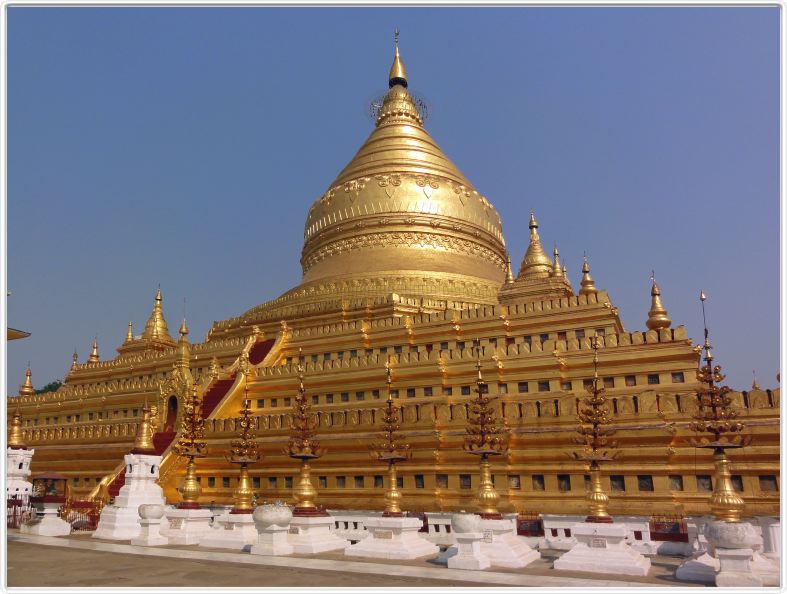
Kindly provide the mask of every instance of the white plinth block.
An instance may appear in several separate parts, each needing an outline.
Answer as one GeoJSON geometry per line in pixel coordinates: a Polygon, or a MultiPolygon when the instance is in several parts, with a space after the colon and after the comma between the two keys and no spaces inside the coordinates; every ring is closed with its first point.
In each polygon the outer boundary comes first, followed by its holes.
{"type": "Polygon", "coordinates": [[[781,531],[780,518],[770,517],[758,517],[760,526],[762,527],[763,549],[762,553],[765,557],[779,561],[781,555],[781,531]]]}
{"type": "Polygon", "coordinates": [[[582,571],[615,575],[623,575],[646,576],[650,569],[650,560],[634,550],[626,543],[627,528],[625,524],[579,523],[572,528],[572,534],[579,542],[554,562],[554,569],[569,571],[582,571]]]}
{"type": "Polygon", "coordinates": [[[675,573],[675,577],[680,580],[707,583],[711,584],[715,583],[716,574],[719,570],[719,561],[708,552],[704,548],[693,555],[679,566],[675,573]]]}
{"type": "Polygon", "coordinates": [[[715,585],[722,587],[756,587],[763,586],[763,580],[752,572],[751,564],[754,553],[753,549],[728,549],[716,547],[716,555],[720,564],[720,570],[715,579],[715,585]]]}
{"type": "Polygon", "coordinates": [[[190,509],[168,508],[166,511],[166,516],[169,522],[169,527],[161,533],[169,540],[169,544],[180,545],[189,545],[198,544],[205,533],[211,529],[210,523],[213,513],[208,509],[190,509]]]}
{"type": "Polygon", "coordinates": [[[330,516],[318,516],[302,517],[294,516],[291,521],[289,527],[289,542],[296,554],[313,554],[347,548],[348,541],[333,534],[331,528],[334,524],[334,519],[330,516]]]}
{"type": "Polygon", "coordinates": [[[540,558],[540,553],[530,547],[524,537],[516,535],[516,525],[514,519],[502,519],[498,520],[488,519],[481,519],[481,527],[483,538],[480,543],[480,549],[482,554],[490,559],[493,566],[512,568],[520,568],[525,567],[534,561],[540,558]]]}
{"type": "Polygon", "coordinates": [[[169,544],[168,539],[161,535],[160,531],[162,522],[161,518],[140,518],[140,534],[135,538],[131,539],[131,544],[138,546],[160,546],[169,544]]]}
{"type": "Polygon", "coordinates": [[[364,524],[370,536],[356,543],[345,548],[345,555],[351,556],[403,560],[415,559],[439,553],[439,547],[423,538],[418,532],[424,524],[419,518],[396,517],[369,517],[364,520],[364,524]]]}
{"type": "Polygon", "coordinates": [[[96,538],[115,540],[130,540],[137,537],[140,533],[140,527],[138,511],[141,505],[166,505],[162,489],[155,481],[158,479],[161,456],[140,454],[127,454],[124,459],[126,465],[125,484],[120,490],[113,504],[105,506],[101,513],[98,525],[92,536],[96,538]]]}
{"type": "Polygon", "coordinates": [[[250,553],[256,555],[265,555],[272,556],[289,555],[294,552],[293,546],[289,542],[289,527],[284,527],[276,525],[270,525],[258,532],[258,538],[256,543],[250,548],[250,553]]]}
{"type": "Polygon", "coordinates": [[[44,504],[43,515],[38,518],[29,524],[23,524],[19,527],[21,533],[31,534],[43,536],[68,536],[71,532],[71,525],[57,516],[59,504],[44,504]]]}
{"type": "Polygon", "coordinates": [[[7,470],[6,489],[7,499],[14,497],[20,498],[32,495],[32,485],[28,480],[31,473],[30,466],[34,453],[34,449],[22,449],[7,447],[7,470]]]}
{"type": "Polygon", "coordinates": [[[258,535],[252,514],[228,514],[214,518],[214,527],[202,535],[199,545],[204,547],[223,548],[239,550],[243,550],[257,542],[258,535]]]}
{"type": "Polygon", "coordinates": [[[481,552],[481,542],[484,537],[483,531],[474,533],[455,533],[456,544],[449,549],[451,552],[446,555],[448,568],[454,569],[475,570],[482,570],[490,567],[491,563],[489,558],[481,552]]]}

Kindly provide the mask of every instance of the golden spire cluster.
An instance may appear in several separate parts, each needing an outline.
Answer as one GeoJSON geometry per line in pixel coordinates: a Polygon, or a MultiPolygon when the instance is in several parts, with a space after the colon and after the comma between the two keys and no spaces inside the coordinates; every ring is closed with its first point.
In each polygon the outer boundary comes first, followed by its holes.
{"type": "Polygon", "coordinates": [[[697,407],[689,428],[701,437],[689,441],[694,447],[712,449],[714,453],[715,483],[710,502],[711,510],[718,521],[739,522],[744,508],[744,501],[733,489],[726,449],[745,447],[750,443],[752,437],[740,435],[745,427],[743,423],[735,420],[739,414],[733,408],[731,399],[728,395],[731,390],[726,386],[718,386],[724,379],[720,365],[713,365],[713,355],[706,321],[704,303],[707,297],[701,291],[700,298],[702,304],[704,328],[704,358],[705,364],[697,370],[697,379],[702,385],[697,392],[697,407]],[[712,438],[705,437],[704,434],[709,434],[712,438]]]}
{"type": "Polygon", "coordinates": [[[236,514],[253,512],[253,492],[248,473],[248,465],[260,460],[261,456],[255,437],[253,429],[254,420],[250,408],[251,401],[246,398],[240,411],[240,416],[235,423],[241,427],[237,438],[231,441],[230,448],[230,454],[227,458],[229,462],[240,465],[240,474],[237,488],[234,493],[235,503],[231,513],[236,514]]]}
{"type": "Polygon", "coordinates": [[[288,445],[284,452],[287,456],[301,461],[301,466],[299,482],[294,488],[293,495],[296,502],[294,513],[295,516],[323,515],[316,510],[315,498],[317,493],[311,481],[310,474],[310,461],[323,455],[324,451],[314,439],[316,432],[316,419],[307,398],[303,380],[304,368],[302,364],[299,349],[299,362],[297,366],[299,382],[298,393],[295,398],[293,417],[291,423],[291,430],[288,445]]]}
{"type": "Polygon", "coordinates": [[[594,353],[593,358],[594,374],[592,384],[587,387],[588,394],[582,401],[577,416],[580,422],[574,442],[583,446],[583,452],[573,454],[575,459],[589,463],[591,486],[586,498],[589,508],[588,522],[613,522],[607,511],[608,497],[601,487],[599,462],[614,460],[616,454],[610,454],[606,448],[617,448],[617,443],[608,439],[616,432],[609,425],[611,421],[609,417],[609,411],[606,407],[605,389],[599,385],[598,364],[599,337],[593,337],[591,343],[594,353]]]}
{"type": "Polygon", "coordinates": [[[489,457],[503,454],[507,449],[507,430],[499,424],[491,404],[496,399],[488,396],[488,390],[482,375],[481,354],[480,341],[475,340],[475,347],[477,351],[477,375],[475,397],[470,403],[470,409],[467,420],[466,433],[463,448],[468,453],[479,456],[480,466],[480,482],[477,498],[480,516],[487,518],[500,518],[501,516],[497,508],[498,495],[491,480],[491,473],[489,465],[489,457]]]}
{"type": "Polygon", "coordinates": [[[402,515],[400,504],[402,494],[398,491],[396,465],[397,463],[409,459],[411,455],[410,446],[404,442],[398,433],[400,427],[399,423],[401,407],[394,404],[391,391],[392,377],[390,358],[385,365],[386,371],[387,399],[386,406],[382,412],[382,441],[371,444],[372,455],[376,460],[389,464],[389,481],[388,488],[385,494],[386,506],[383,515],[387,517],[398,517],[402,515]]]}
{"type": "Polygon", "coordinates": [[[177,506],[182,509],[192,509],[199,508],[198,499],[201,489],[196,479],[196,471],[194,459],[198,457],[205,457],[207,444],[204,435],[204,419],[201,413],[201,402],[196,386],[194,386],[189,397],[185,403],[180,435],[177,442],[173,448],[174,452],[179,456],[187,458],[187,468],[183,483],[179,489],[183,501],[177,506]]]}
{"type": "Polygon", "coordinates": [[[151,340],[167,342],[174,342],[169,333],[168,326],[163,314],[162,307],[162,296],[160,288],[158,288],[155,297],[153,309],[142,333],[141,338],[147,340],[151,340]]]}
{"type": "Polygon", "coordinates": [[[530,233],[530,241],[517,278],[526,279],[546,278],[552,275],[553,271],[553,263],[544,250],[538,232],[538,225],[533,211],[531,209],[529,225],[530,233]]]}

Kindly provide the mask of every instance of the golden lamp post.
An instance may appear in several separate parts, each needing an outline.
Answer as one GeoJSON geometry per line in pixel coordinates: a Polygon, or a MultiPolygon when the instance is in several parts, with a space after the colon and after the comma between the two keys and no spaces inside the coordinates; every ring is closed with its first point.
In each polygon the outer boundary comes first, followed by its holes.
{"type": "Polygon", "coordinates": [[[599,386],[598,361],[599,337],[593,337],[591,344],[594,353],[593,358],[594,374],[592,384],[587,387],[588,395],[583,399],[577,414],[580,424],[577,430],[578,436],[575,437],[575,442],[583,446],[583,452],[573,452],[573,457],[577,460],[587,462],[590,474],[590,488],[586,496],[589,512],[585,522],[610,523],[614,521],[607,511],[608,497],[601,486],[600,463],[615,459],[616,454],[611,454],[604,448],[615,448],[618,444],[608,439],[615,431],[609,427],[609,410],[605,407],[606,399],[604,395],[605,389],[599,386]]]}
{"type": "Polygon", "coordinates": [[[259,461],[261,457],[252,427],[254,422],[250,409],[250,400],[245,398],[240,412],[240,416],[236,421],[240,427],[238,438],[232,441],[230,445],[231,450],[227,460],[231,463],[239,465],[240,471],[239,479],[237,488],[234,492],[234,505],[230,514],[249,514],[253,512],[253,500],[254,494],[248,472],[248,465],[259,461]]]}
{"type": "Polygon", "coordinates": [[[744,428],[744,424],[735,420],[738,414],[733,408],[731,399],[728,395],[730,387],[716,385],[724,380],[720,365],[712,366],[713,358],[705,316],[704,303],[707,297],[701,291],[700,298],[702,304],[704,328],[704,364],[697,370],[697,378],[702,385],[697,392],[697,407],[689,426],[691,430],[699,434],[710,434],[711,439],[704,436],[689,441],[696,448],[712,449],[714,461],[714,487],[710,500],[711,511],[717,520],[729,522],[739,522],[744,508],[744,501],[733,488],[726,450],[744,447],[750,443],[752,437],[739,434],[744,428]]]}
{"type": "Polygon", "coordinates": [[[477,495],[478,512],[481,517],[487,519],[502,519],[497,507],[499,496],[492,481],[489,461],[489,457],[503,454],[507,449],[505,441],[506,430],[498,425],[491,403],[495,399],[488,396],[488,389],[483,380],[481,369],[481,354],[480,343],[476,339],[475,344],[477,351],[477,367],[476,396],[470,402],[470,413],[467,420],[466,433],[463,448],[468,453],[479,456],[480,468],[480,483],[477,495]]]}
{"type": "Polygon", "coordinates": [[[314,439],[316,424],[315,416],[312,412],[306,394],[303,381],[303,367],[300,361],[297,367],[299,380],[298,394],[295,398],[293,418],[291,422],[291,432],[287,448],[283,451],[288,456],[301,462],[299,482],[293,489],[293,496],[296,502],[293,515],[299,517],[328,515],[317,510],[314,500],[317,494],[310,477],[310,461],[323,455],[324,451],[314,439]]]}
{"type": "Polygon", "coordinates": [[[385,493],[386,506],[382,517],[402,517],[402,513],[400,505],[402,496],[398,489],[396,463],[409,459],[411,455],[410,446],[402,441],[398,433],[401,407],[394,404],[391,392],[392,378],[390,360],[385,365],[387,377],[386,381],[387,387],[387,399],[386,406],[382,411],[382,442],[371,444],[372,457],[379,461],[388,464],[388,487],[385,493]]]}
{"type": "Polygon", "coordinates": [[[206,456],[206,443],[204,439],[204,419],[201,413],[201,402],[195,384],[185,404],[180,435],[174,449],[176,454],[187,459],[187,468],[182,484],[178,489],[183,501],[177,505],[178,509],[200,509],[198,499],[202,489],[196,479],[195,458],[206,456]]]}

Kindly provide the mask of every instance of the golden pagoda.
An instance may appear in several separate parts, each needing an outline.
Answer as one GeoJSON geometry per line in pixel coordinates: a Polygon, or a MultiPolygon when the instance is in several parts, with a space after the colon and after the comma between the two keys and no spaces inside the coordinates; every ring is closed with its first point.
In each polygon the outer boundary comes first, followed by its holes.
{"type": "MultiPolygon", "coordinates": [[[[610,430],[614,430],[620,456],[605,462],[593,482],[609,496],[609,514],[708,514],[714,464],[711,453],[695,450],[688,441],[700,383],[695,376],[700,353],[681,325],[672,325],[653,279],[648,312],[647,287],[643,287],[641,327],[626,329],[608,292],[597,287],[585,258],[576,293],[556,248],[551,259],[544,248],[535,211],[526,219],[507,222],[518,233],[529,232],[529,247],[515,270],[505,244],[500,217],[491,201],[449,159],[428,132],[397,45],[386,94],[377,107],[374,128],[355,155],[307,211],[301,256],[302,282],[284,294],[228,319],[215,322],[203,342],[188,343],[184,323],[177,343],[168,332],[161,289],[156,291],[153,308],[140,336],[119,315],[117,356],[100,360],[96,340],[87,363],[74,360],[59,390],[44,394],[20,393],[21,439],[36,450],[33,472],[56,472],[68,477],[72,491],[90,497],[120,481],[123,456],[133,445],[148,401],[158,413],[147,417],[157,448],[164,451],[159,481],[169,502],[181,501],[177,489],[188,470],[187,504],[233,502],[241,471],[228,457],[228,444],[237,437],[235,418],[246,398],[267,460],[246,470],[257,500],[288,500],[299,486],[301,462],[269,444],[287,444],[294,417],[307,415],[327,453],[307,463],[321,507],[383,510],[386,490],[385,469],[369,455],[389,401],[378,383],[389,359],[396,368],[396,388],[391,390],[401,440],[409,445],[409,462],[397,469],[398,490],[411,511],[475,509],[479,486],[479,460],[462,450],[469,418],[473,418],[478,356],[489,362],[483,378],[490,398],[484,404],[507,431],[506,451],[484,460],[498,497],[494,505],[499,512],[586,513],[587,462],[572,458],[578,407],[594,380],[594,340],[605,365],[596,385],[604,390],[610,430]],[[199,441],[199,451],[176,446],[199,441]]],[[[734,483],[746,492],[746,514],[775,514],[779,508],[779,389],[728,393],[755,438],[750,446],[731,453],[734,483]]]]}

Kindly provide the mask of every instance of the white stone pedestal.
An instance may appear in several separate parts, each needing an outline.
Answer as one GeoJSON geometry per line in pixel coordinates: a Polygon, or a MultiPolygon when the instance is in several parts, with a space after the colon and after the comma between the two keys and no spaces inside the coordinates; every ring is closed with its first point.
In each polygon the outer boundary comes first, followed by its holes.
{"type": "Polygon", "coordinates": [[[627,528],[624,524],[604,523],[578,523],[571,529],[578,542],[574,547],[554,562],[554,569],[568,571],[582,571],[615,575],[623,575],[646,576],[650,569],[650,560],[632,549],[626,542],[627,528]]]}
{"type": "Polygon", "coordinates": [[[189,545],[198,544],[205,533],[211,529],[210,523],[212,516],[212,512],[208,509],[201,508],[197,509],[190,509],[168,508],[166,511],[166,516],[169,522],[169,527],[161,534],[168,539],[169,544],[180,545],[189,545]]]}
{"type": "Polygon", "coordinates": [[[353,545],[346,547],[344,551],[346,556],[381,558],[385,559],[410,560],[438,554],[440,550],[438,546],[421,537],[418,531],[422,528],[423,523],[419,518],[396,517],[368,517],[364,522],[366,529],[370,536],[353,545]]]}
{"type": "Polygon", "coordinates": [[[490,559],[481,552],[481,542],[484,537],[484,533],[479,532],[475,533],[459,533],[455,534],[457,544],[450,548],[453,549],[451,556],[447,556],[447,567],[453,569],[476,570],[482,570],[490,567],[491,564],[490,559]]]}
{"type": "Polygon", "coordinates": [[[763,580],[758,576],[753,573],[751,565],[754,552],[752,549],[728,549],[716,547],[716,553],[720,566],[720,570],[715,579],[715,584],[720,587],[758,587],[763,586],[763,580]]]}
{"type": "Polygon", "coordinates": [[[27,480],[31,473],[30,466],[34,453],[34,449],[24,449],[7,447],[6,488],[7,499],[14,497],[20,498],[29,497],[32,493],[32,484],[27,480]]]}
{"type": "Polygon", "coordinates": [[[21,533],[31,534],[43,536],[68,536],[71,532],[71,525],[67,522],[58,517],[57,513],[60,504],[44,504],[43,515],[29,524],[23,524],[19,527],[21,533]]]}
{"type": "Polygon", "coordinates": [[[170,544],[168,539],[160,534],[161,522],[161,518],[143,518],[139,520],[140,526],[140,534],[135,538],[131,539],[131,544],[138,546],[158,546],[170,544]]]}
{"type": "Polygon", "coordinates": [[[206,547],[223,548],[243,550],[257,542],[258,538],[257,530],[251,513],[243,514],[234,514],[228,513],[214,519],[214,527],[203,534],[199,542],[200,546],[206,547]]]}
{"type": "Polygon", "coordinates": [[[293,516],[289,526],[289,543],[293,548],[293,552],[299,554],[313,554],[347,548],[348,542],[332,533],[330,528],[334,523],[332,516],[313,516],[303,517],[293,516]]]}
{"type": "Polygon", "coordinates": [[[129,540],[137,537],[140,533],[140,527],[138,511],[140,505],[165,505],[165,501],[161,487],[155,482],[159,476],[159,468],[162,456],[138,454],[127,454],[124,458],[126,465],[125,484],[120,490],[113,504],[105,506],[101,513],[97,528],[92,536],[98,538],[116,540],[129,540]]]}
{"type": "Polygon", "coordinates": [[[778,562],[781,556],[781,531],[780,518],[768,517],[759,517],[758,520],[762,529],[763,547],[762,554],[766,557],[774,560],[778,562]]]}
{"type": "Polygon", "coordinates": [[[524,538],[517,536],[515,520],[505,520],[481,519],[481,526],[483,537],[480,543],[480,549],[482,554],[490,559],[492,565],[511,568],[522,568],[540,558],[540,554],[529,546],[524,538]]]}
{"type": "Polygon", "coordinates": [[[289,536],[289,527],[284,527],[276,525],[270,525],[259,532],[257,542],[250,548],[250,553],[256,555],[268,555],[272,556],[281,555],[289,555],[293,553],[293,546],[288,542],[289,536]]]}

